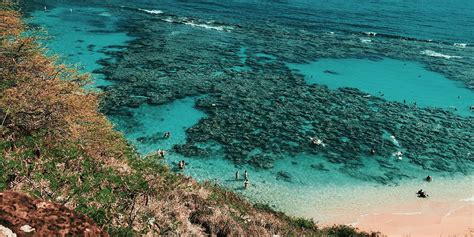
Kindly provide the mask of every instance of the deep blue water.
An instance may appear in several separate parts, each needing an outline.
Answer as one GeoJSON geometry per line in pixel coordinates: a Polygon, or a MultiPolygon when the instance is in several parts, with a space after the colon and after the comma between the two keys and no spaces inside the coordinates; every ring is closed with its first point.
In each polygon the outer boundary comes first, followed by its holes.
{"type": "Polygon", "coordinates": [[[344,211],[345,204],[331,199],[347,191],[358,197],[351,205],[368,208],[376,202],[357,190],[361,187],[391,188],[395,185],[426,185],[419,183],[423,177],[470,176],[474,170],[474,112],[468,108],[474,104],[474,2],[456,0],[408,1],[363,1],[357,0],[321,1],[71,1],[35,0],[24,7],[31,15],[30,22],[45,27],[53,38],[45,43],[52,53],[60,54],[65,62],[79,65],[80,70],[93,73],[94,87],[105,92],[102,110],[142,155],[163,148],[167,153],[166,160],[172,167],[183,158],[190,164],[185,173],[199,180],[211,179],[248,197],[254,202],[264,202],[294,214],[324,219],[335,209],[344,211]],[[232,178],[235,170],[249,170],[253,189],[245,190],[232,178]],[[171,139],[161,138],[165,131],[172,131],[171,139]],[[322,144],[312,144],[310,138],[318,139],[322,144]]]}
{"type": "Polygon", "coordinates": [[[366,1],[352,0],[268,1],[251,0],[247,1],[161,1],[142,0],[136,1],[40,1],[36,0],[38,9],[43,5],[56,5],[67,4],[89,6],[120,6],[148,8],[172,12],[180,15],[219,20],[236,23],[243,22],[270,21],[285,25],[289,25],[307,30],[318,31],[376,32],[396,36],[403,36],[421,39],[463,43],[474,43],[474,1],[466,0],[420,0],[416,1],[404,0],[370,0],[366,1]]]}
{"type": "MultiPolygon", "coordinates": [[[[189,15],[202,16],[223,20],[224,19],[237,22],[242,21],[252,21],[259,20],[276,22],[280,24],[292,26],[307,30],[318,31],[329,31],[376,32],[396,36],[402,36],[451,42],[474,42],[474,2],[467,0],[438,0],[430,1],[426,0],[420,1],[396,0],[377,1],[343,0],[318,0],[316,1],[177,1],[167,1],[163,3],[163,9],[168,10],[178,9],[189,15]],[[173,8],[167,8],[169,3],[173,8]]],[[[143,2],[144,6],[160,6],[160,4],[143,2]]]]}

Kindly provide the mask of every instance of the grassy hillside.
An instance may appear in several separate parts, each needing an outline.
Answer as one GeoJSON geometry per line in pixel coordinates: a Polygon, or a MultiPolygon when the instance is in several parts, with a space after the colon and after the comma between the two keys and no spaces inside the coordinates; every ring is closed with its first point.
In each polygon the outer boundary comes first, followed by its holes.
{"type": "Polygon", "coordinates": [[[82,89],[90,78],[64,65],[57,64],[54,57],[45,56],[44,51],[37,43],[38,38],[21,20],[19,11],[14,5],[3,2],[0,6],[0,191],[12,190],[21,192],[60,204],[91,217],[96,223],[112,235],[176,234],[251,235],[269,236],[273,234],[287,235],[342,236],[358,236],[354,230],[343,226],[320,230],[309,220],[289,217],[261,205],[253,205],[233,193],[209,183],[198,183],[187,177],[172,172],[157,156],[139,157],[119,132],[114,131],[110,122],[97,109],[100,95],[82,89]]]}

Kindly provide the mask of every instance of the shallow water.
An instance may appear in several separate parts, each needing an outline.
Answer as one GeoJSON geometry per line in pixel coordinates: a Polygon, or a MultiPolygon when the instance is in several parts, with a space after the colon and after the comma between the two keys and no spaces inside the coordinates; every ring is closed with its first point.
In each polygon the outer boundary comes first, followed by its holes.
{"type": "Polygon", "coordinates": [[[471,117],[473,113],[469,108],[474,100],[474,91],[465,88],[462,84],[451,81],[439,73],[433,72],[425,69],[422,64],[416,62],[404,61],[389,59],[376,60],[358,59],[321,59],[311,64],[290,65],[290,67],[298,70],[305,75],[305,80],[311,84],[321,84],[329,86],[329,88],[334,89],[346,87],[352,87],[357,88],[374,96],[379,96],[391,101],[395,101],[425,107],[437,107],[452,111],[457,114],[471,117]]]}
{"type": "Polygon", "coordinates": [[[145,154],[155,152],[159,149],[166,150],[171,150],[174,145],[186,143],[185,134],[185,130],[196,124],[202,118],[206,115],[200,111],[193,108],[195,102],[195,98],[184,98],[162,106],[153,106],[144,104],[139,107],[129,110],[132,114],[131,118],[124,119],[120,117],[111,117],[111,120],[116,123],[119,130],[123,131],[127,139],[133,143],[136,147],[138,152],[145,154]],[[171,135],[168,139],[163,136],[166,132],[170,132],[171,135]]]}
{"type": "Polygon", "coordinates": [[[347,212],[366,213],[386,202],[392,204],[417,198],[413,194],[418,187],[430,187],[421,180],[428,175],[458,185],[450,191],[443,185],[433,185],[429,192],[441,199],[446,197],[469,198],[473,195],[469,187],[474,169],[474,117],[468,107],[474,104],[474,48],[472,44],[474,23],[465,17],[473,12],[474,8],[467,4],[461,9],[452,4],[446,9],[445,1],[434,1],[424,8],[412,3],[399,1],[379,1],[363,5],[356,1],[333,2],[321,1],[291,1],[287,2],[259,1],[198,2],[152,1],[125,2],[121,1],[49,1],[38,1],[31,22],[45,27],[54,38],[46,43],[53,53],[60,53],[68,63],[81,63],[83,71],[94,72],[95,83],[107,94],[101,108],[139,152],[146,154],[161,149],[166,150],[166,159],[173,168],[183,158],[188,164],[185,173],[199,180],[213,180],[247,197],[252,201],[265,203],[294,215],[313,217],[317,220],[328,221],[347,212]],[[234,175],[236,170],[249,172],[252,187],[244,191],[242,180],[236,181],[234,175]],[[310,137],[319,138],[326,146],[311,144],[310,137]],[[165,131],[171,131],[170,139],[162,138],[165,131]],[[457,11],[455,18],[445,16],[457,11]],[[43,3],[49,7],[47,11],[42,10],[43,3]]]}
{"type": "Polygon", "coordinates": [[[78,7],[80,6],[69,7],[65,6],[48,9],[47,11],[37,11],[32,14],[30,22],[34,23],[47,30],[46,36],[53,39],[46,42],[47,46],[51,49],[51,54],[59,54],[63,62],[74,65],[83,72],[91,73],[94,78],[93,82],[93,86],[97,87],[110,85],[112,82],[104,80],[104,75],[97,73],[93,73],[102,66],[98,62],[100,59],[107,58],[106,51],[120,50],[120,46],[125,46],[126,41],[133,39],[124,33],[117,31],[116,24],[120,19],[116,14],[111,13],[109,9],[93,7],[78,7]]]}

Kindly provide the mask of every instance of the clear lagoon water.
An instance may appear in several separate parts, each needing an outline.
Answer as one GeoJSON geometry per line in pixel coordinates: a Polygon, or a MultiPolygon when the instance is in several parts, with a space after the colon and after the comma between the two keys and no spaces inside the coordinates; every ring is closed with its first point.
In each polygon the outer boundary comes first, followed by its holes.
{"type": "Polygon", "coordinates": [[[437,107],[452,111],[457,114],[468,116],[472,115],[472,111],[468,108],[474,99],[474,91],[465,88],[461,83],[457,83],[446,78],[442,74],[430,71],[425,69],[422,64],[414,62],[389,59],[384,59],[375,61],[366,59],[323,59],[309,64],[290,65],[290,67],[298,70],[305,75],[305,80],[311,84],[321,84],[326,85],[333,89],[348,87],[352,87],[357,88],[373,96],[377,96],[382,97],[388,100],[425,107],[437,107]]]}
{"type": "Polygon", "coordinates": [[[370,1],[241,1],[68,1],[34,0],[23,7],[29,14],[29,23],[46,28],[52,38],[44,43],[65,62],[78,65],[81,71],[92,73],[94,86],[105,93],[102,110],[140,153],[147,154],[162,149],[167,151],[166,160],[173,168],[183,158],[188,164],[185,173],[199,180],[212,180],[247,197],[254,202],[265,203],[294,215],[311,217],[325,223],[343,213],[356,210],[360,213],[369,212],[375,206],[413,198],[418,187],[429,188],[432,195],[473,197],[472,191],[464,187],[446,189],[446,184],[457,183],[470,186],[474,169],[474,112],[469,107],[474,105],[474,20],[474,2],[440,0],[415,2],[396,0],[370,1]],[[248,170],[252,187],[247,190],[242,190],[242,180],[236,181],[233,174],[238,171],[248,170]],[[439,183],[437,187],[421,182],[426,175],[453,180],[439,183]],[[310,138],[318,138],[323,144],[313,145],[310,138]],[[171,131],[171,138],[163,139],[163,132],[171,131]]]}

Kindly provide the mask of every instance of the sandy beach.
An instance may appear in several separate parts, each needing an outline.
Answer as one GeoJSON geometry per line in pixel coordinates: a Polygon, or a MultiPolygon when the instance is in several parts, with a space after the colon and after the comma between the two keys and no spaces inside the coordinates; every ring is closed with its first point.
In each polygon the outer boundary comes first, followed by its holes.
{"type": "Polygon", "coordinates": [[[378,197],[373,196],[366,199],[366,203],[374,203],[373,208],[365,208],[365,214],[362,209],[352,212],[344,213],[338,218],[337,218],[322,224],[329,225],[340,223],[344,223],[361,229],[359,230],[381,232],[385,236],[404,236],[416,237],[449,236],[465,236],[469,237],[474,236],[474,186],[472,181],[472,177],[459,180],[448,178],[442,178],[432,183],[426,184],[430,191],[430,198],[417,198],[413,195],[407,197],[403,191],[409,189],[414,190],[413,184],[407,184],[402,186],[387,188],[386,192],[392,193],[392,196],[386,195],[382,195],[378,197]]]}
{"type": "Polygon", "coordinates": [[[435,236],[474,236],[474,202],[458,201],[460,202],[443,202],[428,200],[419,200],[414,202],[392,207],[386,208],[379,212],[362,215],[357,218],[356,222],[351,225],[366,231],[379,231],[388,236],[424,236],[428,237],[435,236]]]}

